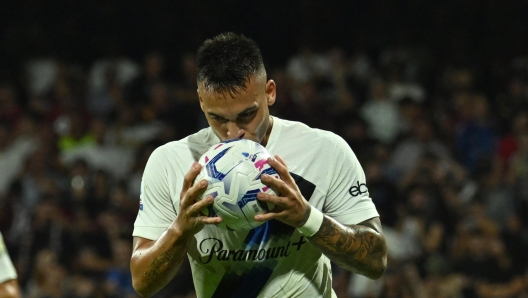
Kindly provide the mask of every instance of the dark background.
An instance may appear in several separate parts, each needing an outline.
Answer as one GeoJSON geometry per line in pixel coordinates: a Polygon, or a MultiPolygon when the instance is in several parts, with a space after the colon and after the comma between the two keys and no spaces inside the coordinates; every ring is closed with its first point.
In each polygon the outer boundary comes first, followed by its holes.
{"type": "MultiPolygon", "coordinates": [[[[147,159],[156,147],[181,138],[207,125],[197,104],[193,54],[204,40],[226,31],[244,34],[259,43],[269,76],[277,82],[278,96],[272,114],[331,131],[346,139],[366,172],[368,190],[380,214],[389,247],[389,265],[384,277],[374,283],[334,266],[334,287],[339,297],[528,297],[528,50],[528,1],[515,0],[355,1],[334,0],[256,1],[125,1],[20,0],[0,2],[0,167],[0,220],[0,228],[18,273],[24,297],[36,298],[113,297],[136,297],[130,281],[131,234],[138,207],[140,181],[147,159]],[[119,80],[122,65],[131,66],[135,72],[131,80],[119,80]],[[36,91],[31,80],[31,67],[41,75],[33,80],[46,86],[36,91]],[[160,65],[152,75],[146,70],[160,65]]],[[[185,263],[176,278],[157,297],[194,297],[189,265],[185,263]]]]}
{"type": "Polygon", "coordinates": [[[140,59],[146,50],[157,49],[173,56],[189,51],[194,52],[202,41],[224,31],[233,31],[245,34],[259,41],[267,62],[273,64],[284,63],[300,46],[308,45],[322,49],[338,45],[349,51],[363,48],[375,53],[387,45],[410,44],[430,47],[440,58],[459,64],[497,63],[526,52],[528,28],[526,20],[528,1],[502,1],[498,0],[476,1],[467,0],[423,1],[337,1],[167,1],[69,1],[65,0],[39,1],[24,0],[20,1],[3,1],[0,13],[0,54],[4,63],[12,67],[28,57],[51,56],[81,63],[86,65],[98,57],[118,54],[140,59]]]}

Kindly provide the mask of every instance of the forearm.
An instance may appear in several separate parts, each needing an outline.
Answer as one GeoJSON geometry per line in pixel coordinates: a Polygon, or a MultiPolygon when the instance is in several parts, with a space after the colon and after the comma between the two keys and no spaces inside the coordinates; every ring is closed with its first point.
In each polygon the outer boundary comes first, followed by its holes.
{"type": "Polygon", "coordinates": [[[171,281],[178,271],[186,255],[191,238],[182,237],[178,232],[172,229],[168,229],[158,240],[147,244],[137,249],[131,259],[131,270],[134,289],[143,297],[149,297],[155,294],[171,281]]]}
{"type": "Polygon", "coordinates": [[[373,228],[362,225],[357,225],[345,226],[326,216],[325,216],[319,230],[312,236],[308,238],[311,243],[318,248],[332,261],[343,268],[363,275],[373,279],[379,278],[383,273],[386,267],[386,244],[382,235],[373,228]]]}
{"type": "Polygon", "coordinates": [[[7,298],[19,298],[20,296],[20,291],[17,280],[13,279],[9,280],[2,283],[0,283],[0,297],[7,298]]]}

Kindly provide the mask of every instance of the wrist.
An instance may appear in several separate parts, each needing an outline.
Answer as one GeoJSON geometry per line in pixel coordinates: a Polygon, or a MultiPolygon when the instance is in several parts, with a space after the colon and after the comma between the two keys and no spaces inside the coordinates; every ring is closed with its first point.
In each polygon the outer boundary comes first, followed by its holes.
{"type": "Polygon", "coordinates": [[[193,236],[193,234],[188,232],[186,232],[177,225],[173,224],[168,228],[166,232],[169,237],[170,238],[173,245],[183,245],[188,244],[191,240],[193,236]]]}
{"type": "Polygon", "coordinates": [[[304,236],[309,237],[313,236],[320,228],[322,224],[324,218],[324,214],[311,205],[309,205],[309,210],[307,211],[308,217],[305,222],[301,226],[297,228],[304,236]]]}

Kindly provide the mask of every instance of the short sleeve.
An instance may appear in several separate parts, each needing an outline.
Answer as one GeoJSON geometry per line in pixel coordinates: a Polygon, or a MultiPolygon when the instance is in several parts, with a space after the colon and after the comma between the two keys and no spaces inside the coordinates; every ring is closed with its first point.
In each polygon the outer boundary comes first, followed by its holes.
{"type": "Polygon", "coordinates": [[[1,233],[0,235],[0,283],[15,279],[17,278],[17,274],[14,266],[10,258],[6,247],[1,233]]]}
{"type": "Polygon", "coordinates": [[[139,211],[134,226],[133,236],[137,236],[152,240],[157,240],[166,229],[171,225],[177,214],[172,202],[169,187],[169,165],[167,153],[167,149],[163,146],[156,149],[150,156],[145,168],[141,184],[139,211]]]}
{"type": "Polygon", "coordinates": [[[327,215],[333,218],[339,222],[346,225],[357,224],[371,218],[379,216],[375,206],[370,197],[364,172],[357,158],[347,143],[340,136],[332,135],[334,148],[330,163],[330,168],[327,176],[329,188],[323,211],[327,215]]]}

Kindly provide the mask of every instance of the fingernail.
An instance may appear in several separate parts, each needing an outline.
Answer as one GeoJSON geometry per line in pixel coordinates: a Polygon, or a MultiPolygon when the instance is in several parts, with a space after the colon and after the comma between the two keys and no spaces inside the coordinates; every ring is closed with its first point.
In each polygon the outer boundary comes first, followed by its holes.
{"type": "Polygon", "coordinates": [[[269,178],[270,177],[266,174],[262,174],[261,179],[265,179],[265,180],[269,178]]]}
{"type": "Polygon", "coordinates": [[[193,167],[193,168],[197,170],[198,169],[200,168],[200,164],[196,162],[194,162],[193,167]]]}
{"type": "Polygon", "coordinates": [[[206,186],[207,185],[207,181],[203,180],[202,179],[201,184],[202,186],[206,186]]]}

